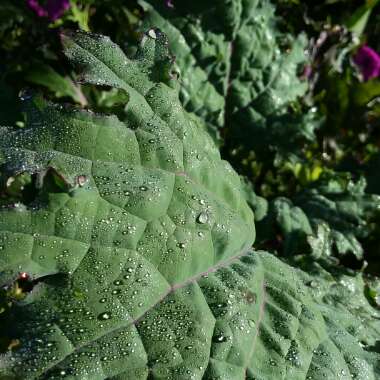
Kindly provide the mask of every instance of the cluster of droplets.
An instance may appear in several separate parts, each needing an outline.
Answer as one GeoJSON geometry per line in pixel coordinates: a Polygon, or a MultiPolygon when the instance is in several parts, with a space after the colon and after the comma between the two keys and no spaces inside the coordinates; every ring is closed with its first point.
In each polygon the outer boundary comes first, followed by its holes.
{"type": "MultiPolygon", "coordinates": [[[[140,338],[147,347],[156,342],[167,343],[160,352],[149,353],[149,365],[157,367],[162,364],[170,367],[188,355],[196,365],[192,368],[179,365],[167,370],[176,378],[199,379],[207,366],[208,345],[206,337],[211,333],[206,327],[195,323],[197,311],[191,309],[192,289],[187,288],[181,292],[182,299],[175,294],[156,304],[147,295],[160,285],[152,280],[155,270],[154,255],[162,256],[162,260],[175,256],[188,261],[194,254],[202,259],[206,252],[191,252],[193,241],[210,237],[213,227],[219,234],[230,234],[231,217],[226,210],[224,220],[216,223],[220,216],[215,205],[219,201],[208,188],[195,195],[195,189],[204,185],[194,182],[187,173],[182,173],[184,157],[201,160],[207,155],[197,146],[176,151],[175,144],[190,145],[194,136],[185,130],[184,123],[175,120],[169,125],[153,121],[139,126],[139,131],[134,132],[138,142],[142,164],[148,167],[132,167],[133,163],[115,164],[113,152],[102,153],[102,158],[93,163],[94,175],[88,180],[94,185],[84,203],[73,194],[64,201],[72,206],[62,206],[56,213],[54,223],[62,238],[44,239],[44,230],[34,236],[42,253],[35,258],[43,265],[49,266],[50,251],[58,265],[59,288],[42,281],[41,288],[47,292],[41,299],[50,306],[43,310],[37,302],[34,310],[39,310],[36,334],[42,329],[52,336],[60,329],[60,339],[70,341],[72,352],[51,374],[50,378],[54,378],[96,374],[102,366],[142,350],[140,338]],[[173,190],[160,176],[162,168],[166,175],[183,176],[183,183],[175,184],[173,196],[186,203],[186,207],[178,212],[172,210],[160,219],[162,229],[152,232],[149,228],[158,220],[151,222],[149,218],[137,217],[139,207],[152,208],[156,201],[173,190]],[[63,238],[89,248],[74,267],[65,271],[63,266],[79,256],[79,250],[71,246],[65,247],[63,238]],[[158,161],[157,171],[146,168],[155,165],[158,161]],[[102,363],[91,366],[90,362],[96,363],[95,357],[102,363]],[[96,208],[97,215],[86,212],[96,208]],[[152,242],[157,242],[159,253],[152,242]],[[168,224],[165,230],[165,216],[168,224]],[[145,258],[150,265],[144,265],[145,258]],[[63,272],[64,280],[59,277],[63,272]]],[[[81,141],[81,129],[70,123],[67,116],[58,118],[59,112],[57,107],[44,122],[33,124],[34,134],[23,133],[22,141],[14,140],[14,144],[31,148],[50,140],[68,156],[73,157],[73,164],[67,165],[73,169],[76,160],[93,160],[87,157],[77,141],[81,141]]],[[[250,333],[252,324],[244,313],[236,313],[238,305],[255,303],[255,296],[244,289],[245,295],[234,280],[216,294],[218,302],[208,301],[215,317],[230,317],[231,324],[241,332],[250,333]]],[[[31,372],[44,365],[48,367],[62,359],[54,350],[60,342],[42,334],[39,342],[31,342],[29,352],[31,372]],[[31,354],[32,347],[38,355],[31,354]],[[46,346],[46,352],[38,348],[46,346]]],[[[89,42],[95,55],[99,53],[102,44],[110,41],[101,37],[93,37],[89,42]]],[[[71,54],[87,66],[97,64],[91,55],[85,57],[73,48],[71,54]]],[[[148,104],[154,104],[154,88],[148,96],[148,104]]],[[[168,121],[178,109],[161,116],[168,121]]],[[[46,225],[51,220],[47,214],[41,218],[46,225]]],[[[105,84],[108,80],[99,78],[97,84],[105,84]]],[[[147,63],[145,72],[151,74],[152,70],[147,63]]],[[[226,335],[221,341],[232,339],[232,335],[226,335]]],[[[77,177],[79,185],[87,180],[77,177]]],[[[209,248],[207,254],[214,256],[214,252],[209,248]]],[[[90,117],[80,126],[90,123],[90,117]]],[[[90,191],[87,187],[78,192],[90,191]]],[[[80,122],[83,115],[77,114],[80,122]]],[[[121,63],[115,69],[122,69],[121,63]]]]}

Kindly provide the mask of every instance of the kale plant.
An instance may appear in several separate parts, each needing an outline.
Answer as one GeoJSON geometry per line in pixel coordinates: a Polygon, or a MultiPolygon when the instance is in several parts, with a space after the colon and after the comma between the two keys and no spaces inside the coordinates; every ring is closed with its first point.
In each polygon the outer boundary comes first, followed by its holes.
{"type": "Polygon", "coordinates": [[[123,106],[116,114],[104,115],[50,103],[27,92],[22,94],[27,120],[25,128],[8,127],[0,130],[1,197],[0,222],[0,274],[2,302],[0,335],[9,337],[8,349],[0,356],[0,379],[76,379],[80,380],[165,379],[274,379],[377,379],[380,374],[379,346],[380,316],[364,295],[365,284],[359,275],[326,273],[318,266],[308,273],[295,269],[268,253],[251,249],[255,237],[254,216],[245,199],[239,177],[227,162],[222,160],[199,115],[185,111],[179,99],[180,85],[165,35],[157,29],[150,29],[144,36],[135,58],[129,58],[107,37],[82,32],[64,34],[62,38],[67,57],[77,66],[82,82],[121,89],[125,94],[123,106]],[[22,291],[11,292],[18,283],[22,291]]]}

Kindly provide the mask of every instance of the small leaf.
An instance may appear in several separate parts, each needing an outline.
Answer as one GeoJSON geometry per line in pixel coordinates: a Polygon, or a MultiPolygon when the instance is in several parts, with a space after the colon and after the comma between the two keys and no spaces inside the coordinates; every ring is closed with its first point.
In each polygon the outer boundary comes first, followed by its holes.
{"type": "Polygon", "coordinates": [[[29,82],[46,87],[51,91],[58,97],[67,97],[71,98],[80,105],[85,106],[87,102],[79,87],[74,84],[70,78],[64,77],[58,73],[50,66],[42,63],[38,63],[32,67],[26,74],[25,79],[29,82]]]}
{"type": "Polygon", "coordinates": [[[359,37],[364,31],[368,22],[368,20],[373,10],[378,4],[380,0],[367,0],[365,4],[359,7],[350,17],[345,23],[348,29],[353,32],[359,37]]]}

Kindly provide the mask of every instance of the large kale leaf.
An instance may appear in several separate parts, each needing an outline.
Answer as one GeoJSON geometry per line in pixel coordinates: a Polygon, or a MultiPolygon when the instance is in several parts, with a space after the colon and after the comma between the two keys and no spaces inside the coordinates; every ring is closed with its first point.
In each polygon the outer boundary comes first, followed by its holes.
{"type": "Polygon", "coordinates": [[[306,62],[304,51],[306,44],[304,36],[295,39],[278,31],[273,6],[268,0],[210,0],[212,1],[175,2],[175,8],[162,7],[154,1],[146,2],[140,1],[145,11],[144,29],[148,26],[159,26],[167,35],[180,72],[181,84],[181,98],[186,109],[202,117],[213,130],[223,129],[223,135],[228,137],[225,141],[231,150],[241,146],[254,150],[257,156],[263,159],[272,159],[273,155],[294,159],[300,151],[304,142],[313,140],[315,128],[318,124],[312,110],[305,112],[292,111],[291,104],[306,93],[307,83],[299,78],[299,71],[306,62]]]}
{"type": "Polygon", "coordinates": [[[171,67],[166,38],[159,30],[147,31],[135,59],[129,59],[106,37],[81,33],[63,36],[66,54],[81,69],[83,81],[120,88],[125,91],[127,100],[123,112],[108,116],[53,105],[24,93],[28,123],[24,129],[4,128],[0,130],[1,196],[0,223],[0,285],[8,287],[21,275],[30,277],[33,286],[22,301],[16,301],[1,317],[1,326],[17,344],[0,357],[0,377],[6,379],[76,379],[80,380],[169,379],[377,379],[380,367],[374,331],[378,331],[378,316],[372,310],[370,332],[363,336],[363,323],[358,315],[336,317],[334,299],[322,305],[304,284],[304,275],[267,253],[249,251],[255,236],[253,216],[243,197],[239,178],[227,163],[221,160],[216,148],[197,117],[184,111],[179,101],[176,76],[171,67]]]}

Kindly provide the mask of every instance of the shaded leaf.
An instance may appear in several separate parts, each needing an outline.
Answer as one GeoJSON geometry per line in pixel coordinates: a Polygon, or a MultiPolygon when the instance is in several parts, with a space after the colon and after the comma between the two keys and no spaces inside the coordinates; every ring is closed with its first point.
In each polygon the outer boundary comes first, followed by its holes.
{"type": "Polygon", "coordinates": [[[227,143],[233,147],[241,144],[249,149],[253,149],[259,154],[268,155],[262,150],[269,145],[274,152],[281,150],[285,155],[294,154],[296,145],[314,138],[314,130],[318,125],[313,114],[304,115],[289,111],[289,104],[304,95],[307,89],[307,83],[296,76],[301,65],[305,63],[304,49],[306,42],[304,35],[294,40],[289,36],[280,34],[275,25],[274,8],[267,0],[253,1],[236,0],[232,1],[214,1],[208,2],[179,3],[173,10],[162,7],[155,2],[151,4],[140,1],[146,12],[144,26],[156,26],[161,28],[167,35],[181,75],[181,98],[186,109],[199,115],[207,122],[210,129],[224,128],[228,136],[227,143]]]}
{"type": "Polygon", "coordinates": [[[322,257],[333,256],[343,256],[350,253],[354,254],[358,260],[363,259],[363,248],[360,240],[366,237],[372,232],[368,223],[369,219],[379,211],[380,199],[377,195],[367,194],[365,191],[366,183],[363,178],[356,182],[339,177],[332,177],[326,174],[317,182],[311,185],[305,190],[296,195],[292,200],[285,198],[277,198],[269,203],[268,213],[265,218],[261,219],[257,226],[259,243],[270,242],[278,231],[284,240],[282,250],[285,255],[291,255],[303,253],[308,245],[314,258],[318,259],[322,257]]]}
{"type": "Polygon", "coordinates": [[[58,73],[50,66],[42,63],[38,63],[28,70],[26,74],[25,79],[29,82],[43,86],[47,88],[54,93],[56,97],[67,97],[71,98],[76,102],[82,105],[86,105],[87,102],[80,90],[72,81],[69,77],[64,77],[58,73]]]}

